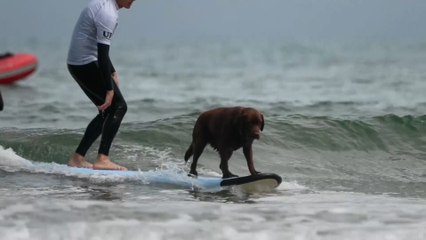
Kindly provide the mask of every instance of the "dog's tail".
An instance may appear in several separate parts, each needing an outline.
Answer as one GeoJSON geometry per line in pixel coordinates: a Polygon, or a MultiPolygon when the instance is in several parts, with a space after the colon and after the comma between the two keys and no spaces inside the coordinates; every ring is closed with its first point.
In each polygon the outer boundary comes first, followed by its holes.
{"type": "Polygon", "coordinates": [[[191,143],[185,154],[184,158],[185,160],[186,163],[193,154],[193,144],[191,143]]]}

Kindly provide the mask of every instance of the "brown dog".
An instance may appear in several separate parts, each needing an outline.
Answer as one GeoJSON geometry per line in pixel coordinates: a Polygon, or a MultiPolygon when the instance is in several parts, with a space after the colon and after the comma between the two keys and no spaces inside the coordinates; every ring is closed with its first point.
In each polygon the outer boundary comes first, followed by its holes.
{"type": "Polygon", "coordinates": [[[253,141],[260,138],[260,133],[264,127],[264,118],[262,114],[255,109],[251,108],[234,107],[232,108],[218,108],[202,113],[196,121],[193,131],[192,142],[185,154],[185,162],[193,155],[193,161],[191,165],[190,174],[198,175],[196,170],[197,162],[205,147],[209,142],[212,147],[218,151],[221,160],[220,165],[224,178],[236,176],[229,171],[228,162],[233,152],[243,146],[243,152],[246,159],[249,171],[253,175],[259,173],[254,169],[252,146],[253,141]]]}

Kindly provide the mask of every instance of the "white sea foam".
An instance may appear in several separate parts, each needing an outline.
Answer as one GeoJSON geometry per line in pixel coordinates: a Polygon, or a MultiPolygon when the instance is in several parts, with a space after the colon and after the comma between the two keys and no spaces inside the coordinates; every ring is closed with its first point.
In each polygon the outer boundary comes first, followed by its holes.
{"type": "Polygon", "coordinates": [[[39,200],[32,201],[25,204],[20,203],[9,205],[0,211],[0,226],[8,220],[8,228],[0,227],[0,231],[10,239],[145,239],[149,240],[166,239],[178,240],[189,239],[206,239],[213,240],[232,239],[243,240],[248,238],[257,240],[302,239],[326,240],[331,239],[406,239],[421,240],[426,236],[424,200],[412,199],[401,199],[384,196],[375,196],[355,193],[335,192],[320,192],[316,193],[286,196],[276,196],[274,200],[259,198],[255,204],[224,204],[220,202],[188,201],[153,201],[146,199],[136,202],[77,201],[73,200],[62,200],[51,203],[39,200]],[[49,216],[41,219],[40,216],[49,216]]]}
{"type": "Polygon", "coordinates": [[[9,148],[5,149],[4,147],[0,145],[0,168],[6,171],[13,172],[18,171],[22,169],[28,169],[32,167],[33,165],[30,161],[21,157],[14,152],[12,148],[9,148]]]}
{"type": "Polygon", "coordinates": [[[296,181],[283,181],[280,186],[278,186],[277,190],[286,190],[293,191],[302,190],[306,190],[309,188],[300,184],[296,181]]]}

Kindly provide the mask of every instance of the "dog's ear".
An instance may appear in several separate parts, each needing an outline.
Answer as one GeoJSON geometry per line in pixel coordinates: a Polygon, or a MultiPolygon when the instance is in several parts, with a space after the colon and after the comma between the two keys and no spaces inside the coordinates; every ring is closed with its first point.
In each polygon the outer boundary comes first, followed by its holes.
{"type": "Polygon", "coordinates": [[[259,114],[261,115],[261,121],[262,119],[261,126],[261,131],[263,131],[265,122],[264,119],[264,118],[263,114],[259,114]]]}

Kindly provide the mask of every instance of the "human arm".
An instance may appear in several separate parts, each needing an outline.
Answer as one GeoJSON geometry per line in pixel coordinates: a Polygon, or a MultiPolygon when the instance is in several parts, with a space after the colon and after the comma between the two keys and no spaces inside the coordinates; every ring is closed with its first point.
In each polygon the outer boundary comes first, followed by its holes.
{"type": "Polygon", "coordinates": [[[95,23],[97,32],[97,40],[98,62],[101,74],[102,79],[106,90],[105,100],[104,104],[97,107],[102,111],[108,108],[111,104],[114,96],[114,86],[113,81],[115,81],[112,76],[115,71],[110,59],[109,54],[109,50],[113,34],[118,23],[118,16],[108,11],[100,11],[97,16],[97,19],[95,23]]]}
{"type": "Polygon", "coordinates": [[[97,43],[98,51],[98,62],[103,81],[104,81],[105,86],[106,90],[105,101],[102,105],[98,106],[98,109],[102,111],[106,110],[110,105],[111,105],[114,94],[113,84],[112,69],[115,72],[114,68],[109,57],[109,45],[101,43],[97,43]]]}
{"type": "Polygon", "coordinates": [[[113,72],[111,76],[117,86],[119,85],[119,78],[117,73],[115,72],[113,72]]]}

